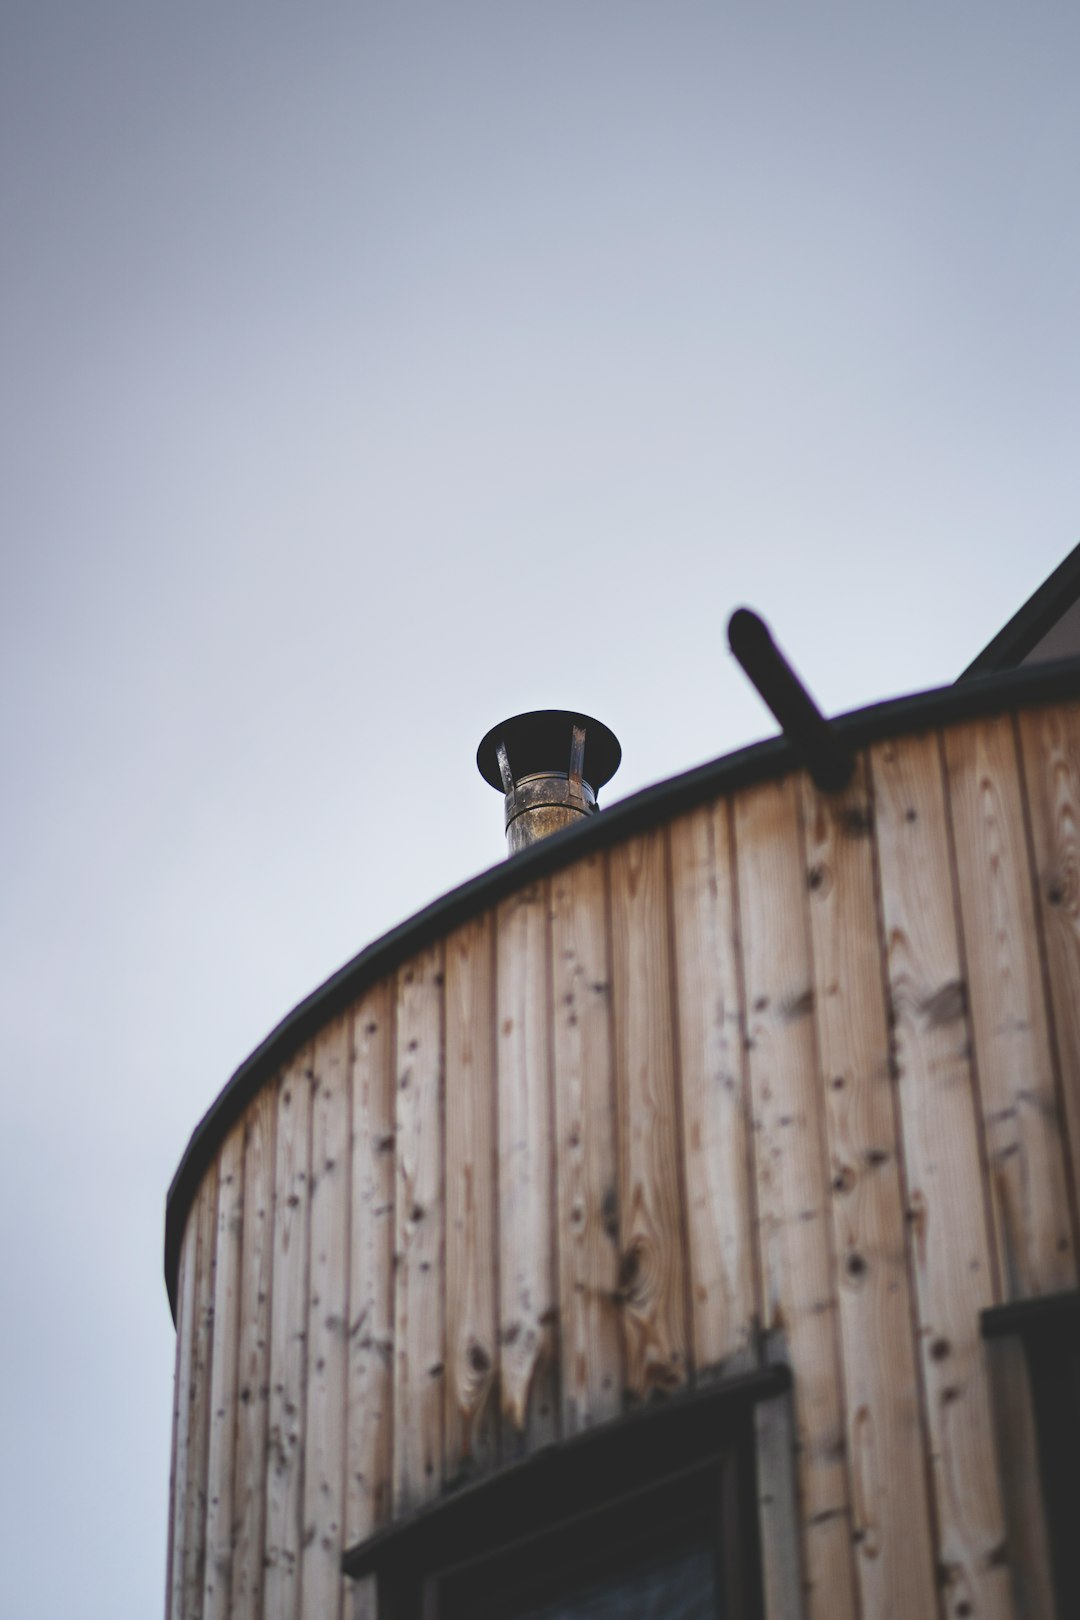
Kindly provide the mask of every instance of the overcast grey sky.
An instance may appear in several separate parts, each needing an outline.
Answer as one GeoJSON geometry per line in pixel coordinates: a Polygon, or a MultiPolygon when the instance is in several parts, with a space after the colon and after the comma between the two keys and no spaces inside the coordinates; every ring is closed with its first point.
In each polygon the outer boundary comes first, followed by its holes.
{"type": "Polygon", "coordinates": [[[8,0],[0,7],[0,326],[3,836],[0,985],[7,1072],[0,1150],[0,1434],[0,1614],[141,1620],[162,1604],[173,1342],[160,1265],[164,1192],[192,1128],[236,1065],[294,1003],[365,943],[503,853],[499,802],[472,765],[478,737],[501,716],[532,706],[577,706],[608,721],[625,748],[609,800],[773,730],[724,648],[726,615],[742,601],[760,609],[829,711],[950,681],[1079,539],[1080,10],[1075,4],[518,0],[282,5],[8,0]]]}

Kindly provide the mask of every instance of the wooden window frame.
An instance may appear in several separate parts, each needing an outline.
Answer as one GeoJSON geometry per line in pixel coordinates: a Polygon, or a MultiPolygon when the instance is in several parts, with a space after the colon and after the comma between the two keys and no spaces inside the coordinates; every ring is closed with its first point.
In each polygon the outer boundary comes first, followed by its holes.
{"type": "Polygon", "coordinates": [[[760,1415],[786,1405],[792,1383],[789,1369],[780,1363],[723,1380],[704,1391],[671,1400],[547,1448],[432,1503],[345,1552],[342,1566],[349,1577],[376,1575],[380,1620],[444,1620],[454,1587],[519,1564],[523,1579],[530,1568],[571,1567],[598,1546],[611,1552],[636,1516],[678,1512],[692,1506],[699,1525],[715,1524],[713,1551],[719,1614],[726,1620],[763,1620],[765,1609],[764,1539],[759,1518],[762,1500],[774,1504],[777,1481],[762,1482],[760,1415]]]}
{"type": "Polygon", "coordinates": [[[1080,1290],[987,1308],[980,1318],[989,1358],[1009,1545],[1008,1549],[1019,1613],[1080,1615],[1080,1414],[1080,1290]]]}

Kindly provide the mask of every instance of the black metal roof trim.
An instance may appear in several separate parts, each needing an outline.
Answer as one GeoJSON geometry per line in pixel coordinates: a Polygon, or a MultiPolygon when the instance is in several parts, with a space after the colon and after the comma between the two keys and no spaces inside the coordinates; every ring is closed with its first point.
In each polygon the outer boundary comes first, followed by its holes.
{"type": "MultiPolygon", "coordinates": [[[[166,1199],[164,1262],[166,1287],[175,1321],[179,1250],[186,1217],[203,1176],[228,1130],[258,1091],[300,1047],[365,990],[402,962],[485,908],[592,851],[630,837],[714,797],[785,774],[799,766],[790,746],[782,736],[760,742],[647,788],[605,809],[603,813],[556,833],[455,888],[365,948],[301,1002],[275,1028],[234,1073],[195,1129],[176,1171],[166,1199]]],[[[1080,695],[1080,658],[974,678],[952,686],[895,699],[848,713],[831,722],[848,746],[858,749],[878,739],[1080,695]]]]}
{"type": "Polygon", "coordinates": [[[1080,596],[1080,546],[1077,546],[1020,608],[957,679],[964,683],[972,677],[1015,670],[1080,596]]]}
{"type": "Polygon", "coordinates": [[[355,1578],[390,1565],[418,1567],[450,1559],[468,1558],[492,1543],[492,1522],[534,1529],[587,1511],[609,1494],[624,1494],[656,1482],[667,1473],[708,1458],[759,1402],[787,1393],[793,1378],[787,1364],[776,1363],[719,1381],[704,1390],[688,1391],[596,1428],[579,1433],[446,1494],[345,1551],[341,1564],[346,1575],[355,1578]]]}

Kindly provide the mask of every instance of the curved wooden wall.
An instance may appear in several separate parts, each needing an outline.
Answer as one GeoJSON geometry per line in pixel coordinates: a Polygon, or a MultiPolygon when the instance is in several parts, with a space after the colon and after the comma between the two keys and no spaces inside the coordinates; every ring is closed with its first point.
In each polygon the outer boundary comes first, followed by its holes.
{"type": "Polygon", "coordinates": [[[176,1620],[343,1620],[375,1613],[371,1593],[341,1579],[342,1550],[456,1483],[662,1394],[778,1354],[794,1367],[805,1613],[810,1620],[1010,1616],[1012,1609],[979,1311],[988,1305],[1076,1286],[1076,1183],[1080,1160],[1080,706],[1072,703],[874,744],[845,795],[825,799],[797,774],[740,791],[533,883],[424,950],[299,1050],[229,1134],[190,1211],[181,1256],[168,1614],[176,1620]]]}

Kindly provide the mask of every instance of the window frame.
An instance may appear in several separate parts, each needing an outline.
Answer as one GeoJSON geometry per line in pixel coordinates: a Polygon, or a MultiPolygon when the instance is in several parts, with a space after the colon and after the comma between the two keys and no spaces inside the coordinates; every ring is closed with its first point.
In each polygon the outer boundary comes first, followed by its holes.
{"type": "Polygon", "coordinates": [[[615,1554],[620,1538],[619,1524],[652,1503],[662,1512],[665,1498],[699,1501],[701,1525],[715,1517],[713,1550],[718,1612],[727,1620],[763,1620],[766,1576],[759,1498],[762,1489],[758,1431],[761,1409],[791,1392],[789,1367],[779,1363],[724,1379],[702,1391],[673,1398],[553,1445],[446,1495],[345,1552],[342,1568],[348,1576],[376,1575],[380,1620],[446,1620],[455,1589],[483,1579],[484,1568],[504,1571],[520,1560],[520,1584],[551,1555],[615,1554]]]}
{"type": "Polygon", "coordinates": [[[1075,1531],[1080,1518],[1080,1289],[989,1308],[981,1312],[981,1328],[989,1356],[1011,1565],[1022,1612],[1045,1612],[1052,1603],[1060,1616],[1080,1614],[1080,1542],[1075,1531]]]}

